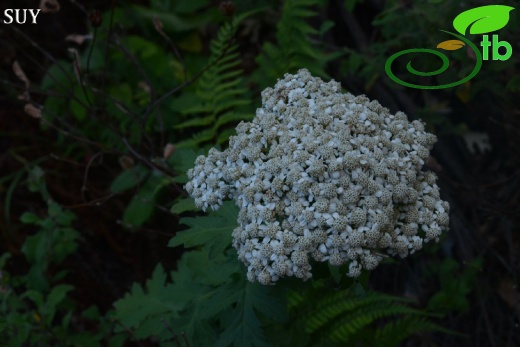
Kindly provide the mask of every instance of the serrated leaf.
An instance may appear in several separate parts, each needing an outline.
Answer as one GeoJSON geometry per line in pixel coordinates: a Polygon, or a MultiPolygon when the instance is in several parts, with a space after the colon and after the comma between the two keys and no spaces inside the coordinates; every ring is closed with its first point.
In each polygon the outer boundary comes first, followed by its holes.
{"type": "Polygon", "coordinates": [[[463,12],[456,17],[453,21],[453,25],[456,30],[463,35],[465,35],[468,28],[470,28],[469,34],[483,34],[498,30],[506,26],[509,20],[509,12],[515,8],[503,5],[488,5],[471,9],[463,12]]]}
{"type": "Polygon", "coordinates": [[[194,251],[186,253],[184,261],[185,261],[188,267],[199,282],[208,285],[219,286],[229,282],[232,280],[232,274],[240,271],[239,263],[235,257],[231,257],[221,254],[212,259],[206,249],[202,251],[194,251]]]}
{"type": "Polygon", "coordinates": [[[253,347],[272,346],[265,338],[262,329],[262,325],[257,313],[261,313],[272,320],[277,321],[281,321],[285,319],[285,305],[278,301],[272,294],[275,289],[271,287],[249,282],[244,278],[236,285],[243,288],[235,307],[228,315],[228,321],[225,321],[225,330],[220,334],[219,339],[214,346],[217,347],[238,346],[245,347],[253,347]]]}
{"type": "Polygon", "coordinates": [[[219,210],[213,212],[206,216],[193,217],[180,219],[180,223],[188,225],[191,228],[185,231],[178,232],[176,236],[170,240],[168,247],[175,247],[182,244],[185,247],[193,247],[204,244],[209,251],[211,257],[214,257],[224,251],[231,243],[231,235],[233,230],[237,225],[238,209],[233,202],[225,201],[219,210]]]}
{"type": "Polygon", "coordinates": [[[185,308],[170,322],[177,332],[183,332],[192,345],[208,346],[213,344],[216,339],[216,332],[215,325],[217,321],[216,315],[230,308],[236,300],[235,295],[230,289],[229,285],[222,285],[229,282],[231,278],[226,278],[227,268],[231,267],[231,273],[236,269],[236,258],[231,259],[222,255],[212,261],[208,261],[209,257],[207,251],[195,251],[186,253],[177,264],[178,270],[172,273],[173,286],[171,292],[172,297],[185,304],[185,308]],[[223,276],[219,276],[223,269],[223,276]]]}
{"type": "Polygon", "coordinates": [[[180,300],[176,297],[171,284],[166,283],[166,273],[161,264],[158,264],[151,277],[144,286],[134,283],[130,292],[126,294],[123,298],[114,303],[115,310],[114,316],[124,327],[131,328],[136,328],[135,333],[136,337],[147,337],[151,334],[155,334],[165,329],[165,327],[161,322],[162,319],[168,319],[169,316],[184,307],[185,301],[180,300]],[[155,329],[150,330],[148,325],[143,331],[141,327],[146,325],[151,320],[155,325],[155,329]]]}

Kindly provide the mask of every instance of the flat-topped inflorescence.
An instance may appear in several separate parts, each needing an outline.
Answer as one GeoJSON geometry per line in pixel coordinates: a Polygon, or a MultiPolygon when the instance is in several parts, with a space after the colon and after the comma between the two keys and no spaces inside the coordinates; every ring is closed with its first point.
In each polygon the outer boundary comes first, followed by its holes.
{"type": "Polygon", "coordinates": [[[262,91],[262,104],[252,122],[241,122],[237,127],[237,136],[230,137],[229,148],[221,152],[211,148],[207,157],[201,155],[187,174],[190,180],[185,187],[198,207],[218,209],[224,199],[233,198],[239,207],[238,226],[233,232],[233,245],[248,268],[247,279],[269,285],[284,276],[295,276],[305,280],[311,277],[310,259],[338,266],[349,263],[349,276],[358,277],[363,269],[375,269],[385,254],[404,257],[421,249],[424,243],[435,240],[449,227],[449,203],[441,201],[435,173],[421,170],[437,137],[426,132],[422,121],[409,122],[402,111],[393,115],[376,101],[370,101],[367,97],[341,93],[340,84],[334,81],[326,83],[302,69],[295,75],[288,74],[273,87],[262,91]]]}

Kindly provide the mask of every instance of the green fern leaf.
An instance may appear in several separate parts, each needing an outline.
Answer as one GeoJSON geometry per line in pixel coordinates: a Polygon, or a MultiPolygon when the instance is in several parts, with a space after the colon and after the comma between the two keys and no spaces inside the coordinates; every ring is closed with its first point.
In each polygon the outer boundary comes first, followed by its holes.
{"type": "Polygon", "coordinates": [[[207,117],[199,117],[193,118],[189,120],[179,124],[175,126],[176,129],[180,129],[185,128],[199,126],[207,126],[213,123],[214,119],[210,116],[205,116],[207,117]]]}
{"type": "Polygon", "coordinates": [[[253,116],[250,114],[245,114],[232,112],[228,112],[221,117],[219,119],[215,124],[214,126],[215,128],[219,128],[221,126],[231,122],[244,121],[250,120],[253,116]]]}
{"type": "Polygon", "coordinates": [[[296,307],[304,301],[305,299],[304,295],[300,292],[294,291],[289,291],[287,295],[288,305],[289,308],[293,308],[296,307]]]}
{"type": "Polygon", "coordinates": [[[214,133],[212,129],[207,129],[198,133],[194,134],[192,139],[185,140],[178,143],[176,145],[177,148],[195,148],[200,144],[204,142],[207,142],[213,139],[214,135],[214,133]]]}
{"type": "Polygon", "coordinates": [[[375,292],[365,292],[361,295],[356,293],[355,285],[346,290],[337,291],[323,296],[309,307],[304,298],[323,291],[326,282],[319,282],[306,292],[288,292],[289,309],[294,312],[299,312],[298,307],[305,307],[305,311],[297,313],[298,323],[316,343],[326,346],[337,345],[343,345],[356,342],[371,346],[390,346],[410,337],[420,331],[430,331],[434,330],[441,331],[442,327],[429,320],[430,314],[410,307],[406,305],[411,300],[375,292]],[[411,329],[403,332],[393,330],[400,329],[408,322],[412,323],[418,320],[416,333],[411,329]]]}
{"type": "Polygon", "coordinates": [[[193,119],[177,125],[177,128],[202,127],[206,129],[193,135],[192,139],[179,143],[179,146],[199,146],[205,143],[222,143],[220,133],[220,127],[229,124],[236,124],[236,119],[225,116],[227,112],[247,111],[252,112],[250,99],[248,95],[248,90],[243,87],[244,83],[240,66],[240,56],[237,45],[233,42],[236,29],[241,22],[257,10],[234,17],[233,21],[222,26],[216,38],[210,44],[211,53],[209,61],[210,68],[206,71],[196,83],[197,104],[180,112],[185,116],[189,116],[193,119]],[[208,128],[212,123],[219,125],[208,128]]]}
{"type": "Polygon", "coordinates": [[[314,75],[328,77],[324,70],[327,59],[321,50],[316,48],[309,39],[313,35],[319,36],[319,31],[311,26],[307,21],[308,18],[313,17],[317,14],[312,8],[322,4],[322,0],[309,0],[305,1],[287,0],[284,4],[282,16],[277,26],[276,41],[276,45],[268,42],[264,44],[262,54],[258,56],[257,61],[260,66],[259,73],[255,76],[262,88],[273,84],[278,78],[286,73],[293,73],[302,68],[306,68],[314,75]]]}
{"type": "Polygon", "coordinates": [[[341,315],[363,307],[365,308],[374,303],[387,303],[396,300],[392,297],[377,293],[370,293],[363,297],[357,297],[353,295],[352,291],[347,290],[334,293],[326,297],[317,304],[316,308],[308,318],[306,327],[308,332],[312,333],[323,326],[330,321],[341,315]]]}
{"type": "Polygon", "coordinates": [[[421,311],[416,311],[401,305],[389,304],[387,301],[382,303],[377,303],[374,305],[368,306],[364,306],[339,320],[332,325],[331,326],[329,331],[331,340],[335,342],[346,342],[350,341],[352,337],[362,329],[371,324],[378,319],[389,316],[395,316],[401,314],[417,314],[421,311]]]}

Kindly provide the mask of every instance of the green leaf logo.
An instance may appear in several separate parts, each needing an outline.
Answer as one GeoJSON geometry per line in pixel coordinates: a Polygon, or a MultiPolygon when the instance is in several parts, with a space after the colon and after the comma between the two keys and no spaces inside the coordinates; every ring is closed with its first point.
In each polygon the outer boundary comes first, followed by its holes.
{"type": "Polygon", "coordinates": [[[456,17],[453,22],[453,25],[456,30],[463,35],[466,35],[466,30],[470,27],[469,34],[483,34],[498,30],[504,27],[509,22],[509,12],[515,8],[513,7],[502,5],[488,5],[471,9],[463,12],[456,17]]]}

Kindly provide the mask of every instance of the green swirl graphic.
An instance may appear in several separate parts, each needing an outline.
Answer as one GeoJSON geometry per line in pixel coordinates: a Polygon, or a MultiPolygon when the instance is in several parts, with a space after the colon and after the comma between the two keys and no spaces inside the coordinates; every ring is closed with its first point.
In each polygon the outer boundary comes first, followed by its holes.
{"type": "Polygon", "coordinates": [[[387,74],[394,82],[411,88],[422,89],[440,89],[452,87],[465,83],[474,77],[480,70],[482,66],[482,55],[476,46],[470,41],[463,36],[444,30],[439,30],[454,36],[458,38],[469,46],[474,51],[476,58],[476,65],[470,74],[466,77],[459,81],[441,85],[433,86],[425,86],[406,82],[397,77],[391,70],[391,66],[394,60],[403,55],[410,53],[429,53],[438,56],[442,61],[442,66],[437,70],[429,72],[422,72],[413,68],[411,64],[411,59],[406,66],[408,72],[420,76],[433,76],[446,71],[449,66],[449,61],[447,56],[443,53],[432,49],[420,48],[403,50],[392,55],[385,63],[385,70],[387,74]]]}

